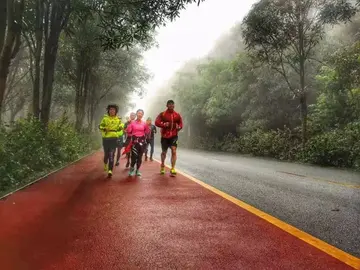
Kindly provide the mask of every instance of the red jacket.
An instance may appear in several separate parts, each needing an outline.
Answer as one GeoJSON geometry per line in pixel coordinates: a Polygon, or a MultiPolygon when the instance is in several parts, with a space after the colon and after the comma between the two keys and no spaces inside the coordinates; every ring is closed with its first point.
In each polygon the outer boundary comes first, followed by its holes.
{"type": "Polygon", "coordinates": [[[161,128],[161,137],[166,138],[170,138],[174,137],[178,135],[178,131],[183,128],[183,124],[181,115],[175,111],[171,111],[167,110],[158,115],[155,121],[155,125],[160,128],[161,128]],[[164,124],[168,122],[169,126],[167,128],[164,124]]]}

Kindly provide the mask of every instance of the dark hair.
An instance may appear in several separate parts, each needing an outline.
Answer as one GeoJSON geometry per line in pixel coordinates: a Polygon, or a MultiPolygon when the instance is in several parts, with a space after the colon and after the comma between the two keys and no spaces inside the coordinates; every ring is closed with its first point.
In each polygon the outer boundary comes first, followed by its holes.
{"type": "Polygon", "coordinates": [[[140,110],[144,115],[144,110],[140,109],[139,108],[136,112],[137,114],[140,110]]]}
{"type": "Polygon", "coordinates": [[[172,100],[168,100],[166,105],[174,104],[174,101],[172,100]]]}
{"type": "Polygon", "coordinates": [[[115,109],[116,113],[118,113],[119,107],[115,104],[109,104],[107,107],[107,111],[109,114],[110,109],[113,108],[115,109]]]}

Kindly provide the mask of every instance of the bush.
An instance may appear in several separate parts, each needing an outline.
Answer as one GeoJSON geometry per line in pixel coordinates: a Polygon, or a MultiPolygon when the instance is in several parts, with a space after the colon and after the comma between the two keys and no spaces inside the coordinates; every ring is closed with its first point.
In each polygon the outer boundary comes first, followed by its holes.
{"type": "Polygon", "coordinates": [[[337,129],[312,136],[308,141],[304,150],[302,147],[300,130],[291,130],[287,128],[280,130],[265,131],[259,130],[248,132],[239,137],[230,134],[226,136],[221,140],[217,140],[209,138],[198,138],[197,148],[212,150],[219,150],[229,152],[238,152],[244,154],[250,154],[256,156],[260,156],[276,158],[282,160],[300,161],[323,166],[333,166],[360,169],[360,122],[348,124],[344,129],[337,129]]]}
{"type": "Polygon", "coordinates": [[[99,142],[91,135],[77,133],[67,118],[61,119],[50,123],[46,132],[43,129],[40,122],[34,119],[22,119],[16,122],[12,127],[7,130],[3,127],[0,130],[0,194],[19,187],[32,180],[32,179],[53,169],[75,160],[94,149],[100,148],[99,142]]]}
{"type": "Polygon", "coordinates": [[[326,166],[330,166],[354,168],[360,168],[360,123],[352,123],[347,125],[344,129],[335,129],[331,131],[320,134],[311,138],[308,142],[305,148],[300,155],[300,159],[306,162],[326,166]]]}

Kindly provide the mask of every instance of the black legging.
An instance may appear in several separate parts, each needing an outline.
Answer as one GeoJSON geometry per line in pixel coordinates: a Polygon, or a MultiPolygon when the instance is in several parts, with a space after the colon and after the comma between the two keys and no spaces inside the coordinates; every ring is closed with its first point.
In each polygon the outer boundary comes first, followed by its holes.
{"type": "Polygon", "coordinates": [[[106,138],[104,139],[103,139],[104,157],[104,164],[108,164],[108,166],[109,170],[113,170],[115,153],[117,145],[117,138],[106,138]]]}
{"type": "Polygon", "coordinates": [[[145,138],[143,137],[137,137],[133,136],[133,144],[131,150],[131,168],[134,168],[136,163],[136,169],[139,170],[141,166],[142,162],[142,158],[146,145],[145,138]]]}
{"type": "Polygon", "coordinates": [[[147,157],[147,155],[149,146],[151,147],[150,152],[150,159],[153,155],[154,151],[154,139],[150,139],[149,143],[147,145],[146,149],[146,153],[145,153],[147,157]]]}
{"type": "Polygon", "coordinates": [[[121,150],[123,146],[123,138],[124,137],[120,136],[117,142],[117,149],[116,162],[118,163],[120,159],[121,155],[121,150]]]}
{"type": "MultiPolygon", "coordinates": [[[[127,136],[125,142],[123,146],[126,148],[131,141],[131,137],[127,136]]],[[[130,159],[131,151],[126,154],[127,162],[126,166],[128,167],[130,164],[130,159]]]]}

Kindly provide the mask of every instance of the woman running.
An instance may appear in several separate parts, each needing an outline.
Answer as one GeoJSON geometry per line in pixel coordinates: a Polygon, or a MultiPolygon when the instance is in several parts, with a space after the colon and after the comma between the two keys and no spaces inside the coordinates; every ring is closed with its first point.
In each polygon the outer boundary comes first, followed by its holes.
{"type": "Polygon", "coordinates": [[[107,106],[107,114],[105,114],[98,128],[101,130],[103,140],[104,156],[104,170],[108,172],[108,176],[111,177],[113,173],[114,160],[115,152],[117,147],[118,137],[118,133],[121,129],[121,121],[117,115],[118,111],[118,105],[112,104],[107,106]]]}
{"type": "MultiPolygon", "coordinates": [[[[124,126],[125,136],[125,141],[123,147],[126,149],[130,143],[131,141],[131,134],[127,132],[127,128],[130,124],[131,122],[135,120],[136,116],[136,115],[133,111],[132,113],[131,111],[130,116],[127,120],[124,126]]],[[[130,165],[130,157],[131,153],[129,151],[126,155],[127,162],[125,167],[128,168],[130,165]]]]}
{"type": "Polygon", "coordinates": [[[136,174],[137,176],[141,176],[140,169],[142,162],[142,157],[145,150],[146,144],[146,137],[150,132],[149,126],[142,120],[144,114],[143,110],[140,109],[136,112],[137,118],[128,125],[127,129],[127,133],[132,135],[131,140],[132,138],[131,157],[131,163],[129,175],[132,176],[136,174]],[[134,169],[136,164],[136,170],[134,169]]]}

